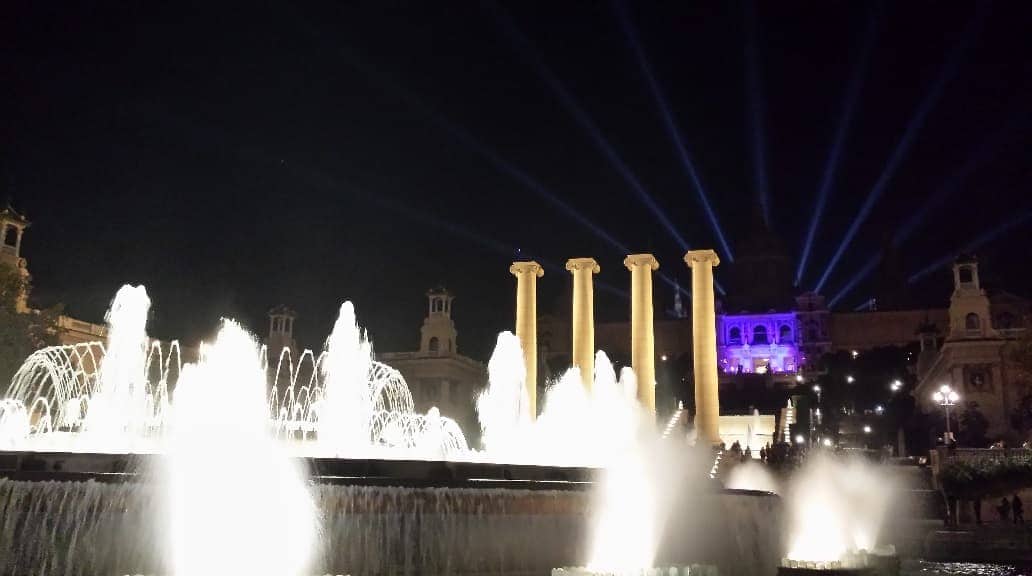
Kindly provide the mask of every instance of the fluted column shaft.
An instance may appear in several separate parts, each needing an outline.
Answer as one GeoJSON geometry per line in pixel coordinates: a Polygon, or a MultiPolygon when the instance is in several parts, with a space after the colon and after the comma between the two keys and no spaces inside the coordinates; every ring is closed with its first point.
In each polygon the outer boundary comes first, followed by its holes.
{"type": "Polygon", "coordinates": [[[686,253],[684,259],[692,271],[692,313],[696,416],[695,425],[699,441],[714,444],[719,444],[719,402],[715,312],[712,268],[719,264],[719,258],[713,250],[694,250],[686,253]]]}
{"type": "Polygon", "coordinates": [[[543,268],[535,261],[522,261],[511,264],[510,271],[517,278],[515,332],[521,343],[526,373],[525,383],[528,402],[528,414],[531,420],[536,419],[537,365],[537,319],[536,296],[536,280],[543,275],[543,268]]]}
{"type": "Polygon", "coordinates": [[[624,264],[631,272],[631,345],[632,365],[637,381],[637,397],[642,406],[655,413],[655,387],[656,383],[655,368],[654,320],[652,272],[660,267],[652,254],[636,254],[625,257],[624,264]]]}
{"type": "Polygon", "coordinates": [[[572,344],[572,364],[580,369],[582,380],[586,388],[590,390],[593,381],[594,365],[594,324],[593,301],[593,275],[601,270],[593,258],[575,258],[567,261],[565,268],[573,274],[572,344]]]}

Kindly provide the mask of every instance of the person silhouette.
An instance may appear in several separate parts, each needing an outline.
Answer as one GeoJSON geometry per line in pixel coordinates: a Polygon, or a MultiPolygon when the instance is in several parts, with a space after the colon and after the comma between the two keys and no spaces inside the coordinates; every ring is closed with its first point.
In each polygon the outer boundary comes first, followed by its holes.
{"type": "Polygon", "coordinates": [[[1024,524],[1023,509],[1023,502],[1016,493],[1012,498],[1013,520],[1015,524],[1024,524]]]}
{"type": "Polygon", "coordinates": [[[997,509],[1000,520],[1004,522],[1008,521],[1010,516],[1011,504],[1006,497],[1003,497],[997,509]]]}

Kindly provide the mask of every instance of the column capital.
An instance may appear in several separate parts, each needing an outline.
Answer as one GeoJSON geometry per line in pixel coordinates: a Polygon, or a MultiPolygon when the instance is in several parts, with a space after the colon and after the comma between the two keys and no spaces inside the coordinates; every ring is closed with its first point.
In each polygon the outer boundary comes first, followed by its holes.
{"type": "Polygon", "coordinates": [[[529,273],[537,277],[542,277],[544,273],[543,268],[535,261],[515,261],[511,266],[509,270],[514,276],[518,276],[529,273]]]}
{"type": "Polygon", "coordinates": [[[720,261],[716,252],[711,249],[705,249],[701,250],[691,250],[686,253],[684,257],[684,260],[688,266],[694,268],[694,264],[708,263],[714,266],[719,265],[720,261]]]}
{"type": "Polygon", "coordinates": [[[566,270],[572,272],[579,270],[587,269],[594,273],[600,273],[600,268],[597,262],[592,258],[572,258],[567,261],[565,266],[566,270]]]}
{"type": "Polygon", "coordinates": [[[653,272],[659,268],[659,263],[652,254],[646,253],[629,255],[624,259],[623,263],[628,270],[632,270],[637,267],[644,266],[648,266],[653,272]]]}

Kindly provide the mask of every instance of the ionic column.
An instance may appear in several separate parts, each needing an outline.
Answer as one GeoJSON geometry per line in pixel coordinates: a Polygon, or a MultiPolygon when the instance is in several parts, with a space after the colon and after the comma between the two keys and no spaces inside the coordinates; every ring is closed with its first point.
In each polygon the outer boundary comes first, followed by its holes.
{"type": "Polygon", "coordinates": [[[599,272],[600,268],[595,260],[591,258],[575,258],[567,261],[566,269],[572,273],[574,281],[573,292],[572,331],[573,340],[572,351],[572,364],[580,369],[582,380],[586,388],[590,390],[593,381],[594,363],[594,355],[593,282],[592,275],[599,272]]]}
{"type": "Polygon", "coordinates": [[[660,267],[652,254],[636,254],[627,256],[624,261],[625,266],[631,271],[631,345],[632,365],[637,381],[637,397],[642,406],[655,413],[655,368],[652,272],[660,267]]]}
{"type": "Polygon", "coordinates": [[[537,361],[537,323],[536,300],[536,278],[543,276],[543,269],[539,264],[533,261],[521,261],[513,263],[509,270],[517,279],[515,332],[521,343],[526,371],[525,383],[528,401],[528,415],[531,420],[536,419],[537,361]]]}
{"type": "Polygon", "coordinates": [[[719,258],[713,250],[693,250],[686,253],[684,260],[692,270],[692,302],[693,344],[696,410],[695,423],[699,441],[714,444],[719,443],[719,410],[718,377],[714,296],[712,268],[719,264],[719,258]]]}

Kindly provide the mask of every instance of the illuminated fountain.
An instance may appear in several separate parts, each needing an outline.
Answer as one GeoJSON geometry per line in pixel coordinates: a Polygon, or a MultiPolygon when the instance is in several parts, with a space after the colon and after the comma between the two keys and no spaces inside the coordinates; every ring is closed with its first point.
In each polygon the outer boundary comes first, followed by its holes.
{"type": "MultiPolygon", "coordinates": [[[[95,343],[48,347],[33,353],[14,376],[7,398],[0,405],[0,438],[5,448],[21,450],[120,453],[163,453],[172,394],[187,367],[181,365],[178,342],[173,342],[166,356],[159,342],[150,342],[144,329],[150,304],[144,287],[124,286],[116,295],[108,314],[109,336],[107,344],[95,343]]],[[[433,410],[427,415],[415,414],[411,394],[400,372],[372,359],[371,347],[355,321],[354,307],[346,301],[322,354],[304,350],[295,366],[286,348],[278,360],[266,412],[278,437],[290,443],[295,454],[331,457],[395,457],[451,458],[469,452],[465,438],[455,422],[433,410]]],[[[265,350],[259,350],[261,372],[266,374],[265,350]]],[[[237,407],[230,397],[220,408],[237,407]]]]}
{"type": "Polygon", "coordinates": [[[168,499],[168,517],[173,574],[196,576],[237,573],[273,576],[298,576],[305,574],[313,554],[318,530],[317,514],[302,471],[270,434],[265,394],[266,380],[260,345],[234,321],[225,321],[213,345],[205,347],[197,364],[188,364],[178,382],[168,434],[165,487],[168,499]],[[246,481],[231,473],[211,473],[220,470],[247,470],[246,481]],[[232,415],[226,414],[225,406],[235,406],[232,415]]]}
{"type": "Polygon", "coordinates": [[[649,574],[661,565],[719,564],[726,575],[771,574],[782,551],[775,531],[780,503],[762,494],[717,492],[703,475],[689,477],[681,443],[659,442],[650,418],[642,418],[633,371],[624,368],[619,377],[603,352],[580,362],[595,369],[585,375],[574,367],[548,386],[539,417],[533,418],[520,339],[503,332],[489,366],[490,384],[477,401],[485,450],[471,450],[458,426],[435,409],[419,415],[401,373],[375,360],[350,303],[345,302],[323,353],[283,351],[272,366],[263,349],[236,323],[226,320],[213,343],[201,345],[198,362],[182,364],[177,343],[165,346],[147,339],[145,323],[149,301],[142,287],[125,287],[111,304],[109,342],[47,348],[27,358],[0,407],[0,448],[15,451],[0,453],[0,557],[9,558],[16,573],[113,574],[135,573],[210,574],[232,572],[260,574],[351,573],[530,573],[583,562],[594,573],[649,574]],[[594,482],[600,489],[592,496],[583,490],[594,482]]]}
{"type": "Polygon", "coordinates": [[[887,474],[872,464],[856,459],[837,459],[829,455],[820,454],[811,458],[793,478],[787,493],[789,517],[789,535],[788,552],[782,564],[784,573],[795,571],[837,571],[864,570],[876,564],[891,563],[896,556],[892,546],[879,546],[878,536],[892,500],[895,489],[887,474]]]}

